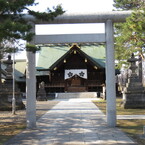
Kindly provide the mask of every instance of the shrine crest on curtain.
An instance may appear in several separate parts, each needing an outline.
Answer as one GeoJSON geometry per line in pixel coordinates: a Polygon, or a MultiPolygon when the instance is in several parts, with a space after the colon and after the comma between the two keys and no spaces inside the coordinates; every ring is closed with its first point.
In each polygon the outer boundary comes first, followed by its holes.
{"type": "Polygon", "coordinates": [[[64,78],[67,79],[68,79],[76,75],[82,78],[87,79],[87,69],[67,69],[69,70],[65,70],[65,74],[64,78]]]}

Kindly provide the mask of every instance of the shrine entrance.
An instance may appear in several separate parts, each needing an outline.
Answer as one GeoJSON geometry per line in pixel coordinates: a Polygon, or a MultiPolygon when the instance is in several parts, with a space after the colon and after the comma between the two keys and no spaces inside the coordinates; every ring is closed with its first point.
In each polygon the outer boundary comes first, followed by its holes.
{"type": "Polygon", "coordinates": [[[87,90],[86,86],[85,85],[85,79],[82,78],[77,75],[76,75],[71,78],[67,80],[66,81],[66,85],[67,83],[66,87],[66,91],[69,92],[86,92],[87,90]]]}
{"type": "Polygon", "coordinates": [[[74,76],[71,80],[71,86],[74,87],[72,86],[77,87],[81,86],[81,78],[79,78],[76,74],[75,77],[74,76]]]}

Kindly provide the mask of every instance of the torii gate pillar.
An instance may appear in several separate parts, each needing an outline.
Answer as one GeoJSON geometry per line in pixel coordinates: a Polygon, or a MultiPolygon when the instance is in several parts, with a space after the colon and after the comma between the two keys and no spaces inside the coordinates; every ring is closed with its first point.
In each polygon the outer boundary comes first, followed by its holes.
{"type": "Polygon", "coordinates": [[[106,109],[107,113],[107,122],[108,126],[113,127],[117,126],[116,125],[116,99],[115,82],[115,64],[114,59],[115,61],[114,56],[114,38],[113,34],[114,34],[113,28],[113,24],[112,20],[107,20],[105,25],[106,35],[106,93],[107,105],[106,109]]]}
{"type": "MultiPolygon", "coordinates": [[[[27,61],[26,78],[26,114],[27,128],[32,129],[36,128],[36,74],[35,76],[36,71],[34,70],[36,70],[35,65],[36,64],[35,61],[35,53],[34,53],[30,51],[25,52],[27,53],[27,61]]],[[[35,33],[35,24],[33,23],[31,23],[32,27],[32,33],[35,33]]],[[[29,43],[34,44],[35,44],[35,36],[34,36],[32,41],[29,43]]]]}

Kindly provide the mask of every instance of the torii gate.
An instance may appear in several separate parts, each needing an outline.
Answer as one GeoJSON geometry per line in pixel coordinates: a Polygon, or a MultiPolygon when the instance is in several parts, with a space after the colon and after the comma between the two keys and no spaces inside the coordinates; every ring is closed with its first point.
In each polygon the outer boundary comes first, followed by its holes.
{"type": "MultiPolygon", "coordinates": [[[[116,125],[116,100],[115,79],[115,69],[114,48],[114,38],[113,23],[118,22],[125,22],[126,18],[127,17],[131,15],[131,11],[111,11],[113,12],[108,12],[80,14],[66,14],[59,16],[52,21],[50,22],[46,22],[34,19],[34,17],[27,15],[24,17],[31,23],[33,27],[32,32],[35,33],[35,24],[63,24],[84,23],[105,23],[105,33],[103,34],[70,34],[48,35],[35,35],[34,39],[29,43],[33,44],[66,43],[73,43],[73,42],[77,43],[90,42],[88,43],[97,42],[105,42],[106,44],[106,88],[107,108],[106,106],[107,114],[107,122],[108,126],[113,127],[117,126],[116,125]]],[[[26,109],[27,127],[30,128],[35,128],[36,126],[36,88],[35,67],[35,54],[32,52],[27,51],[27,63],[26,84],[26,94],[27,98],[26,103],[26,109]]]]}

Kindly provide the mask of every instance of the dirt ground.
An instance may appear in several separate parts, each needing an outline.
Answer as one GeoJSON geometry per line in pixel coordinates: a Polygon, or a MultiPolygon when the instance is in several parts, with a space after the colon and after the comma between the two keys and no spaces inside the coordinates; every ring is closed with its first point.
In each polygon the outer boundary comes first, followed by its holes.
{"type": "MultiPolygon", "coordinates": [[[[16,113],[16,115],[12,115],[12,112],[10,111],[0,111],[0,145],[6,141],[13,136],[21,132],[22,130],[26,128],[26,110],[17,110],[16,113]]],[[[38,119],[49,110],[59,102],[57,101],[37,101],[36,104],[36,119],[38,119]]],[[[25,105],[25,100],[24,103],[25,105]]]]}

